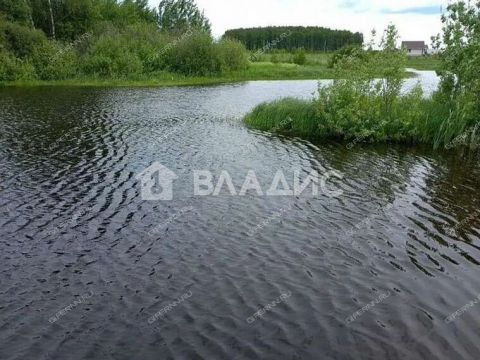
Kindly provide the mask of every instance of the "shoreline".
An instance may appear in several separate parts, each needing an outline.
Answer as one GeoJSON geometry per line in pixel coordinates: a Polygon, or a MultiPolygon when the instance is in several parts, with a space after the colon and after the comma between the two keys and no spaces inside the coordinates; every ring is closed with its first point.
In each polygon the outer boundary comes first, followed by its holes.
{"type": "MultiPolygon", "coordinates": [[[[64,87],[95,88],[152,88],[175,87],[204,86],[208,86],[230,84],[235,84],[252,81],[286,81],[290,80],[294,81],[305,80],[317,81],[322,80],[331,80],[335,79],[334,73],[333,69],[329,69],[317,66],[296,66],[288,64],[255,63],[248,70],[231,73],[216,77],[212,76],[196,76],[188,77],[170,73],[160,73],[152,74],[151,78],[129,79],[114,79],[82,78],[63,80],[21,80],[0,83],[0,88],[64,87]]],[[[406,77],[410,78],[416,75],[410,71],[412,68],[408,67],[406,77]]],[[[436,71],[434,70],[414,69],[417,71],[436,71]]]]}

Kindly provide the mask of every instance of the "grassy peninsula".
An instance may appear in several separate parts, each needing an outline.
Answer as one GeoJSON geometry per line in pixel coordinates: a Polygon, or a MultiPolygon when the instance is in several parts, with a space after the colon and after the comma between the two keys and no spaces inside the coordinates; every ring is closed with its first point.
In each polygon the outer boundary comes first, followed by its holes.
{"type": "Polygon", "coordinates": [[[245,123],[252,128],[309,138],[334,138],[349,142],[349,146],[362,142],[380,142],[423,143],[450,148],[458,146],[480,147],[480,84],[478,77],[480,58],[480,4],[472,5],[460,1],[450,4],[443,18],[444,28],[441,61],[437,64],[441,79],[441,85],[431,98],[425,98],[419,85],[405,94],[401,92],[408,61],[406,52],[397,48],[398,33],[394,25],[388,27],[380,43],[380,50],[349,49],[335,57],[336,80],[331,85],[319,87],[319,96],[313,101],[287,99],[260,105],[245,117],[245,123]]]}

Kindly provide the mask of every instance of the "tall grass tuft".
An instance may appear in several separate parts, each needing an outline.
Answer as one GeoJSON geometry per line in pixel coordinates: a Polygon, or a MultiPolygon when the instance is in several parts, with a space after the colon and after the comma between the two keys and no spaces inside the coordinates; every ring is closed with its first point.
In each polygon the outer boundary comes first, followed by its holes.
{"type": "Polygon", "coordinates": [[[318,127],[317,124],[317,113],[313,102],[292,98],[288,98],[270,103],[265,103],[258,106],[245,118],[245,123],[250,126],[260,130],[269,131],[278,133],[305,136],[317,136],[318,127]]]}

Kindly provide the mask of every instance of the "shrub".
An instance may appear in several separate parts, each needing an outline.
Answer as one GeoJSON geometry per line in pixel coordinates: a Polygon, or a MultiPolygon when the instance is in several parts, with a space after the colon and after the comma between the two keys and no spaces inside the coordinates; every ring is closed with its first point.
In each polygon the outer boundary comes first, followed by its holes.
{"type": "Polygon", "coordinates": [[[240,42],[236,40],[227,39],[223,39],[216,44],[218,55],[221,63],[221,67],[222,71],[243,70],[247,68],[249,64],[248,61],[248,54],[246,49],[244,45],[240,42]]]}
{"type": "Polygon", "coordinates": [[[296,51],[293,57],[293,63],[297,64],[298,65],[305,65],[307,60],[305,51],[304,49],[300,49],[296,51]]]}
{"type": "Polygon", "coordinates": [[[478,74],[480,66],[480,3],[473,4],[462,1],[457,1],[448,5],[447,10],[442,19],[444,26],[443,40],[445,48],[442,54],[441,87],[435,96],[436,106],[444,112],[444,121],[436,128],[435,135],[436,145],[450,142],[468,133],[466,144],[473,148],[480,146],[480,139],[476,129],[479,123],[480,103],[480,82],[478,74]]]}
{"type": "Polygon", "coordinates": [[[82,61],[82,70],[85,75],[92,75],[102,77],[123,78],[132,76],[143,72],[143,64],[135,50],[135,41],[130,39],[119,31],[113,31],[113,32],[93,37],[90,41],[91,44],[87,52],[82,61]]]}
{"type": "Polygon", "coordinates": [[[358,45],[349,45],[338,50],[330,57],[327,65],[329,68],[333,68],[342,60],[348,57],[352,57],[360,60],[364,60],[366,56],[366,52],[358,45]]]}
{"type": "Polygon", "coordinates": [[[130,51],[136,54],[142,63],[144,72],[148,72],[164,70],[166,68],[165,55],[163,51],[174,39],[168,34],[160,31],[156,25],[150,24],[140,23],[138,24],[128,26],[123,32],[123,37],[126,38],[130,51]]]}
{"type": "Polygon", "coordinates": [[[29,62],[18,59],[14,56],[5,51],[0,51],[0,82],[4,82],[20,80],[30,80],[35,79],[35,72],[33,66],[29,62]]]}
{"type": "Polygon", "coordinates": [[[27,1],[11,0],[0,0],[0,16],[3,14],[8,21],[14,21],[26,24],[31,21],[32,12],[30,7],[27,1]]]}
{"type": "Polygon", "coordinates": [[[38,79],[45,80],[60,80],[74,77],[78,72],[78,66],[77,55],[73,48],[67,45],[63,45],[53,42],[46,42],[40,44],[35,48],[31,57],[31,60],[35,68],[35,71],[38,79]]]}
{"type": "Polygon", "coordinates": [[[32,55],[35,49],[38,45],[46,43],[47,39],[45,35],[42,31],[31,29],[31,28],[14,23],[7,22],[0,25],[0,38],[4,39],[6,49],[10,51],[18,58],[24,59],[32,55]]]}
{"type": "Polygon", "coordinates": [[[202,76],[221,72],[221,61],[215,48],[212,37],[208,33],[201,31],[195,31],[191,30],[175,42],[170,44],[166,52],[166,63],[169,70],[187,75],[197,75],[202,76]]]}

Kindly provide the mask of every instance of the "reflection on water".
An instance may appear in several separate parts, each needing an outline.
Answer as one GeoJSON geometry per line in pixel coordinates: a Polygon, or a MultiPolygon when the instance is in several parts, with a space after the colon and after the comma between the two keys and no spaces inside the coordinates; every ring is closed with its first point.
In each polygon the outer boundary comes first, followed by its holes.
{"type": "Polygon", "coordinates": [[[288,95],[311,97],[316,87],[315,81],[258,82],[214,87],[156,89],[9,89],[0,91],[0,250],[1,256],[0,359],[113,359],[202,358],[269,359],[474,358],[480,349],[476,320],[480,306],[471,305],[448,323],[444,319],[474,300],[480,292],[479,264],[480,258],[479,158],[398,146],[357,146],[350,151],[345,145],[330,143],[316,144],[248,130],[240,123],[241,116],[260,102],[288,95]],[[177,182],[173,202],[143,202],[135,175],[157,160],[185,179],[196,169],[228,170],[238,190],[250,168],[267,185],[279,168],[286,173],[336,170],[344,174],[344,179],[334,182],[345,194],[338,198],[229,196],[226,192],[217,197],[194,197],[189,182],[177,182]],[[48,321],[62,309],[68,309],[52,324],[48,321]]]}

